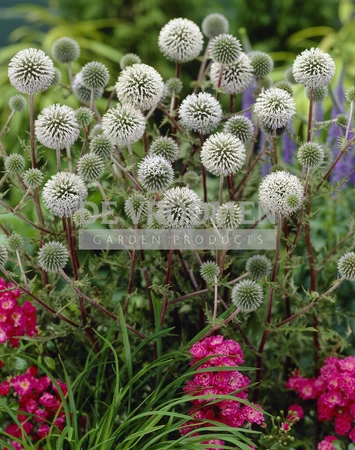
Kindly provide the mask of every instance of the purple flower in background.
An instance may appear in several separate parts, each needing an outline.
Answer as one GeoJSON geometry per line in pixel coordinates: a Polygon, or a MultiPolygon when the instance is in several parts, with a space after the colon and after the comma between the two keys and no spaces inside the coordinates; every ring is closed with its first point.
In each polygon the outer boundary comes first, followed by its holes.
{"type": "MultiPolygon", "coordinates": [[[[253,105],[255,100],[254,95],[255,86],[255,82],[253,82],[252,85],[245,90],[242,95],[242,110],[246,109],[253,105]]],[[[252,111],[250,110],[243,114],[251,120],[252,120],[252,111]]]]}
{"type": "Polygon", "coordinates": [[[282,148],[282,155],[285,163],[291,165],[293,162],[295,151],[296,153],[297,146],[294,141],[290,138],[290,134],[293,135],[294,133],[294,129],[292,124],[285,133],[283,133],[281,142],[282,148]]]}

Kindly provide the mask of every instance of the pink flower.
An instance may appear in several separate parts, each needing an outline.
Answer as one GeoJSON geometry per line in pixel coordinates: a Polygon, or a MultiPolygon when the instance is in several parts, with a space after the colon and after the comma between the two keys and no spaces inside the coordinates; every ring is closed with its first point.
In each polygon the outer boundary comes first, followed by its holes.
{"type": "Polygon", "coordinates": [[[297,404],[293,404],[289,406],[288,410],[289,414],[288,413],[289,420],[291,420],[293,422],[297,422],[303,418],[304,416],[304,412],[303,408],[299,405],[297,404]]]}
{"type": "Polygon", "coordinates": [[[191,347],[190,352],[194,358],[200,359],[204,358],[207,354],[207,350],[205,345],[199,342],[197,342],[191,347]]]}
{"type": "Polygon", "coordinates": [[[353,356],[349,356],[344,359],[339,361],[339,365],[341,370],[344,371],[352,373],[350,374],[355,374],[355,357],[353,356]]]}
{"type": "Polygon", "coordinates": [[[313,399],[316,397],[317,391],[315,387],[315,379],[303,379],[303,380],[300,384],[298,391],[299,396],[303,399],[313,399]]]}
{"type": "Polygon", "coordinates": [[[212,439],[214,440],[210,440],[202,442],[201,444],[211,444],[215,446],[213,447],[207,447],[207,450],[223,450],[224,447],[216,447],[216,445],[220,445],[222,446],[224,445],[224,441],[217,439],[212,439]]]}
{"type": "Polygon", "coordinates": [[[355,428],[354,426],[349,434],[349,437],[352,442],[355,442],[355,428]]]}
{"type": "Polygon", "coordinates": [[[10,387],[11,387],[9,382],[5,381],[3,381],[0,385],[0,396],[4,396],[8,395],[10,391],[10,387]]]}
{"type": "Polygon", "coordinates": [[[194,382],[198,385],[204,387],[212,386],[214,377],[212,372],[205,372],[203,373],[199,373],[194,376],[194,382]]]}
{"type": "Polygon", "coordinates": [[[283,431],[287,433],[289,430],[290,432],[291,427],[289,423],[287,422],[285,422],[281,424],[281,428],[283,431]]]}
{"type": "Polygon", "coordinates": [[[341,435],[345,435],[350,431],[352,422],[352,418],[349,413],[344,412],[346,413],[340,414],[335,418],[334,427],[336,433],[341,435]]]}
{"type": "Polygon", "coordinates": [[[327,436],[325,439],[318,444],[318,450],[334,450],[334,448],[332,444],[332,442],[337,440],[338,439],[334,436],[327,436]]]}
{"type": "Polygon", "coordinates": [[[31,302],[27,301],[25,301],[22,307],[23,313],[27,316],[32,316],[36,314],[36,308],[31,302]]]}
{"type": "Polygon", "coordinates": [[[54,396],[46,392],[39,398],[39,403],[46,407],[47,408],[53,408],[56,406],[57,402],[54,396]]]}
{"type": "Polygon", "coordinates": [[[39,428],[37,432],[40,438],[44,438],[49,434],[50,428],[48,425],[44,424],[42,424],[39,428]]]}
{"type": "Polygon", "coordinates": [[[256,408],[260,408],[258,410],[252,407],[247,405],[242,408],[242,413],[244,417],[248,422],[252,423],[256,423],[260,425],[264,420],[263,413],[262,413],[260,405],[252,403],[256,408]]]}
{"type": "Polygon", "coordinates": [[[14,389],[17,394],[24,395],[28,393],[34,388],[36,380],[29,374],[23,374],[11,379],[12,384],[14,389]]]}

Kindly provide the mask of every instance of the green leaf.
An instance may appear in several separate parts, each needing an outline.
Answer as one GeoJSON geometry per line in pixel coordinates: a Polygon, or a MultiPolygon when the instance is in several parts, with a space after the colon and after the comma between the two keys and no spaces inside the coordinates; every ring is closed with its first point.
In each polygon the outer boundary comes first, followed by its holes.
{"type": "Polygon", "coordinates": [[[334,449],[337,450],[345,450],[345,446],[343,442],[338,440],[337,441],[333,441],[332,444],[334,449]]]}
{"type": "Polygon", "coordinates": [[[27,361],[20,357],[14,357],[13,359],[13,363],[12,365],[15,370],[22,371],[26,370],[28,367],[27,361]]]}
{"type": "Polygon", "coordinates": [[[54,370],[56,366],[56,363],[54,359],[50,357],[44,357],[44,361],[48,368],[52,370],[54,370]]]}

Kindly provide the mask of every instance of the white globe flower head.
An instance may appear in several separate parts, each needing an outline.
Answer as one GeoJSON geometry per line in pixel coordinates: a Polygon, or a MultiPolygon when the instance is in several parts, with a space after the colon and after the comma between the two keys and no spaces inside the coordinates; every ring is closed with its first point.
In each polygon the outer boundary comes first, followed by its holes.
{"type": "Polygon", "coordinates": [[[115,86],[118,99],[123,103],[128,103],[142,110],[147,110],[158,104],[158,103],[162,97],[164,89],[164,83],[160,74],[151,66],[144,64],[134,64],[127,67],[122,71],[115,86]]]}
{"type": "Polygon", "coordinates": [[[204,35],[210,39],[215,37],[219,35],[219,34],[228,33],[229,27],[229,23],[226,17],[218,13],[213,13],[208,15],[203,19],[201,27],[204,35]]]}
{"type": "MultiPolygon", "coordinates": [[[[236,62],[223,68],[220,87],[224,93],[235,95],[243,92],[252,84],[254,77],[253,67],[250,60],[246,54],[241,52],[236,62]]],[[[219,63],[215,62],[211,64],[210,77],[214,86],[217,87],[220,78],[221,66],[219,63]]]]}
{"type": "Polygon", "coordinates": [[[289,124],[292,120],[296,112],[295,103],[293,99],[289,93],[282,89],[276,88],[271,88],[260,94],[256,100],[254,107],[254,112],[259,122],[260,126],[270,129],[274,129],[281,128],[289,124]]]}
{"type": "MultiPolygon", "coordinates": [[[[84,87],[83,81],[82,74],[80,71],[79,73],[75,75],[72,85],[72,90],[76,98],[81,102],[85,103],[89,103],[90,102],[91,94],[91,89],[85,86],[84,87]]],[[[99,88],[95,88],[93,89],[94,93],[94,100],[96,100],[102,97],[104,90],[104,88],[100,87],[99,88]]]]}
{"type": "Polygon", "coordinates": [[[244,143],[245,143],[252,139],[254,132],[254,126],[252,122],[248,117],[241,115],[234,115],[228,119],[224,126],[223,132],[230,133],[238,138],[244,143]]]}
{"type": "Polygon", "coordinates": [[[182,18],[177,18],[171,20],[161,29],[158,40],[159,49],[167,59],[179,63],[183,63],[191,61],[197,57],[201,53],[203,46],[203,36],[198,26],[190,20],[182,18]]]}
{"type": "Polygon", "coordinates": [[[355,281],[355,253],[353,252],[349,252],[347,253],[341,257],[338,263],[338,268],[340,275],[346,279],[346,280],[355,281]]]}
{"type": "Polygon", "coordinates": [[[48,107],[43,110],[35,122],[35,133],[38,140],[42,145],[52,149],[61,149],[72,146],[79,136],[80,132],[80,127],[76,118],[75,111],[71,108],[65,105],[56,104],[48,107]]]}
{"type": "Polygon", "coordinates": [[[71,38],[67,37],[63,37],[58,39],[53,43],[52,50],[52,55],[55,60],[60,63],[70,63],[77,60],[80,55],[80,46],[76,41],[71,38]]]}
{"type": "Polygon", "coordinates": [[[242,222],[243,217],[240,209],[238,204],[234,202],[228,202],[218,207],[215,218],[216,222],[216,225],[218,228],[232,230],[230,229],[235,229],[239,228],[239,227],[242,222]]]}
{"type": "Polygon", "coordinates": [[[241,312],[248,313],[252,312],[262,306],[264,299],[264,294],[263,290],[260,285],[256,282],[252,280],[247,279],[241,281],[236,284],[232,291],[232,302],[241,312]]]}
{"type": "Polygon", "coordinates": [[[300,180],[297,176],[291,174],[285,171],[278,171],[268,174],[262,181],[259,188],[259,200],[264,210],[273,214],[278,214],[282,216],[289,216],[298,210],[301,206],[304,200],[304,189],[300,180]]]}
{"type": "Polygon", "coordinates": [[[184,229],[191,228],[199,223],[202,216],[202,202],[196,193],[187,187],[178,187],[167,190],[163,198],[158,204],[158,213],[159,221],[164,224],[166,228],[175,229],[184,229]]]}
{"type": "Polygon", "coordinates": [[[240,170],[244,163],[246,155],[246,151],[242,142],[235,136],[229,133],[215,133],[208,138],[202,146],[201,155],[201,162],[208,171],[214,175],[219,176],[223,175],[224,176],[234,174],[240,170]]]}
{"type": "Polygon", "coordinates": [[[154,139],[149,149],[149,154],[153,155],[157,155],[162,157],[171,162],[173,162],[177,159],[179,152],[179,147],[176,141],[169,137],[161,136],[161,137],[154,139]]]}
{"type": "Polygon", "coordinates": [[[332,57],[318,48],[311,48],[310,50],[306,50],[299,54],[293,64],[293,75],[296,82],[308,88],[315,88],[328,85],[334,76],[336,67],[332,57]]]}
{"type": "Polygon", "coordinates": [[[160,156],[156,155],[148,155],[140,162],[139,167],[138,174],[138,179],[142,187],[147,191],[153,193],[158,193],[166,191],[171,185],[173,181],[174,176],[174,172],[171,163],[164,158],[160,156]]]}
{"type": "Polygon", "coordinates": [[[179,110],[179,117],[184,128],[204,135],[209,134],[217,127],[222,119],[223,112],[220,103],[209,93],[200,92],[200,93],[187,96],[183,101],[179,110]]]}
{"type": "Polygon", "coordinates": [[[114,144],[121,148],[134,143],[141,139],[145,131],[146,123],[144,116],[139,110],[128,104],[119,104],[114,108],[109,109],[102,117],[102,127],[104,135],[108,137],[111,141],[114,144]]]}
{"type": "Polygon", "coordinates": [[[109,81],[110,75],[108,70],[106,66],[100,62],[93,61],[88,63],[82,68],[81,72],[82,76],[82,80],[85,87],[92,89],[105,88],[109,81]]]}
{"type": "Polygon", "coordinates": [[[54,78],[54,66],[52,60],[41,50],[30,48],[19,51],[12,59],[9,64],[8,73],[10,83],[21,93],[32,95],[46,90],[51,85],[54,78]]]}
{"type": "Polygon", "coordinates": [[[210,44],[209,48],[209,52],[211,57],[213,61],[223,65],[227,65],[232,64],[236,62],[241,53],[242,48],[239,40],[232,35],[228,34],[220,34],[213,39],[210,44]]]}

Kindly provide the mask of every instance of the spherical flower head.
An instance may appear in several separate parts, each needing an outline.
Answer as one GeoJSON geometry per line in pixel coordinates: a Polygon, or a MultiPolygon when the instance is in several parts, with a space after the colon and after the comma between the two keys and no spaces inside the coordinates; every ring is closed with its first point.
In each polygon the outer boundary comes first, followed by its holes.
{"type": "Polygon", "coordinates": [[[187,187],[170,188],[164,195],[163,199],[158,204],[160,217],[167,228],[176,229],[182,229],[191,228],[198,223],[201,217],[202,207],[202,202],[196,193],[187,187]]]}
{"type": "Polygon", "coordinates": [[[6,247],[2,244],[0,244],[0,267],[3,267],[5,264],[8,258],[8,253],[6,247]]]}
{"type": "MultiPolygon", "coordinates": [[[[250,60],[245,53],[241,53],[237,61],[229,66],[224,67],[221,79],[220,88],[224,93],[235,95],[243,92],[252,84],[254,77],[254,71],[250,60]]],[[[211,67],[210,76],[212,82],[215,87],[218,87],[221,69],[221,65],[217,63],[212,63],[211,67]]]]}
{"type": "Polygon", "coordinates": [[[171,162],[175,161],[177,159],[179,152],[179,147],[175,140],[169,137],[158,137],[160,138],[154,139],[149,149],[149,155],[158,155],[171,162]]]}
{"type": "Polygon", "coordinates": [[[144,133],[146,125],[145,119],[142,113],[131,105],[125,104],[119,104],[114,108],[109,109],[102,117],[102,127],[104,135],[110,139],[112,143],[121,148],[134,143],[141,139],[144,133]]]}
{"type": "Polygon", "coordinates": [[[49,273],[53,273],[57,272],[65,267],[67,263],[69,258],[69,254],[67,248],[62,244],[58,242],[53,241],[43,245],[40,249],[38,253],[38,261],[39,265],[44,271],[49,273]]]}
{"type": "Polygon", "coordinates": [[[226,133],[215,133],[208,138],[202,146],[201,155],[201,162],[208,171],[214,175],[219,176],[223,175],[225,176],[234,174],[240,170],[245,160],[246,154],[245,148],[242,142],[232,134],[226,133]]]}
{"type": "Polygon", "coordinates": [[[123,70],[127,67],[131,66],[135,64],[141,64],[141,58],[136,54],[132,53],[128,53],[124,55],[123,55],[120,61],[120,66],[121,70],[123,70]]]}
{"type": "Polygon", "coordinates": [[[41,50],[30,48],[19,51],[12,59],[9,64],[8,74],[11,84],[21,93],[32,95],[46,90],[52,83],[54,76],[54,66],[52,60],[41,50]]]}
{"type": "Polygon", "coordinates": [[[262,181],[259,188],[259,198],[261,205],[264,209],[266,211],[283,216],[289,216],[299,209],[304,199],[304,190],[301,182],[299,178],[285,171],[278,171],[268,174],[262,181]]]}
{"type": "Polygon", "coordinates": [[[184,175],[183,176],[183,181],[186,186],[190,188],[194,188],[198,186],[200,182],[200,177],[195,171],[189,170],[191,171],[186,171],[184,175]]]}
{"type": "Polygon", "coordinates": [[[257,281],[264,277],[268,277],[270,275],[272,268],[272,264],[270,260],[266,256],[262,255],[254,255],[248,259],[246,265],[246,271],[248,272],[248,276],[253,280],[257,281]]]}
{"type": "Polygon", "coordinates": [[[83,85],[89,89],[102,89],[106,87],[109,81],[110,75],[107,67],[103,64],[96,61],[87,63],[81,70],[82,77],[82,81],[83,85]]]}
{"type": "Polygon", "coordinates": [[[204,35],[210,39],[211,39],[221,34],[228,33],[229,29],[229,23],[226,17],[221,14],[213,13],[208,15],[203,19],[201,27],[204,35]]]}
{"type": "Polygon", "coordinates": [[[54,86],[60,84],[62,80],[62,73],[56,66],[54,69],[54,75],[53,80],[51,84],[51,86],[54,86]]]}
{"type": "Polygon", "coordinates": [[[81,178],[85,181],[92,181],[99,180],[104,171],[105,165],[103,159],[99,156],[94,153],[87,153],[81,157],[78,161],[77,166],[78,173],[81,178]]]}
{"type": "Polygon", "coordinates": [[[164,83],[160,74],[151,66],[144,64],[135,64],[128,67],[121,73],[115,86],[118,99],[123,103],[128,103],[142,110],[147,110],[158,104],[158,103],[162,97],[164,89],[164,83]]]}
{"type": "Polygon", "coordinates": [[[140,162],[139,166],[138,173],[137,172],[139,182],[144,189],[149,192],[154,193],[158,193],[163,192],[170,187],[173,181],[174,176],[174,172],[171,163],[164,158],[160,156],[156,155],[148,155],[140,162]]]}
{"type": "Polygon", "coordinates": [[[182,91],[183,85],[182,81],[179,78],[173,77],[171,78],[170,78],[165,82],[164,91],[168,97],[172,97],[173,95],[177,95],[182,91]]]}
{"type": "Polygon", "coordinates": [[[19,94],[12,96],[9,101],[9,106],[12,112],[21,112],[26,108],[27,102],[24,96],[19,94]]]}
{"type": "Polygon", "coordinates": [[[94,136],[91,141],[89,147],[91,152],[97,155],[103,159],[110,157],[113,151],[113,145],[110,139],[107,137],[101,134],[94,136]]]}
{"type": "MultiPolygon", "coordinates": [[[[321,103],[327,98],[328,94],[328,87],[326,86],[319,86],[321,87],[314,88],[313,91],[313,101],[316,103],[321,103]]],[[[306,94],[308,99],[310,99],[311,94],[311,90],[310,88],[306,88],[306,94]]]]}
{"type": "Polygon", "coordinates": [[[204,135],[209,134],[219,125],[223,114],[221,106],[217,100],[209,93],[200,92],[200,93],[187,96],[183,101],[179,110],[179,115],[183,127],[187,129],[204,135]]]}
{"type": "Polygon", "coordinates": [[[286,81],[287,81],[293,85],[297,83],[293,75],[293,67],[291,67],[287,69],[285,73],[285,77],[286,81]]]}
{"type": "Polygon", "coordinates": [[[355,253],[353,252],[349,252],[347,253],[341,257],[338,263],[338,270],[341,276],[341,277],[345,277],[346,281],[347,280],[355,281],[355,253]]]}
{"type": "Polygon", "coordinates": [[[24,246],[24,239],[17,233],[13,233],[7,237],[6,242],[6,246],[9,251],[14,252],[22,250],[24,246]]]}
{"type": "Polygon", "coordinates": [[[293,75],[296,82],[310,88],[316,88],[322,86],[327,86],[331,81],[335,73],[335,63],[331,56],[318,48],[312,48],[309,50],[305,50],[296,57],[293,66],[293,75]]]}
{"type": "MultiPolygon", "coordinates": [[[[91,98],[91,89],[85,86],[84,86],[81,72],[79,72],[74,78],[72,85],[72,90],[76,98],[81,102],[85,103],[89,103],[91,98]]],[[[94,88],[94,99],[96,100],[102,97],[104,90],[105,89],[101,87],[99,88],[94,88]]]]}
{"type": "Polygon", "coordinates": [[[274,85],[274,87],[285,90],[285,91],[289,93],[291,97],[293,96],[294,92],[294,91],[293,87],[291,83],[285,80],[282,80],[278,82],[274,85]]]}
{"type": "Polygon", "coordinates": [[[264,299],[264,293],[260,285],[256,282],[252,280],[246,279],[237,283],[234,287],[231,294],[232,302],[241,312],[249,313],[254,311],[260,307],[263,303],[264,299]]]}
{"type": "Polygon", "coordinates": [[[147,216],[148,210],[148,201],[144,194],[140,192],[135,192],[126,199],[124,208],[126,215],[131,219],[134,224],[138,224],[143,219],[147,216]]]}
{"type": "Polygon", "coordinates": [[[75,110],[75,117],[77,121],[77,122],[81,128],[86,128],[90,125],[94,118],[94,114],[89,108],[85,107],[79,107],[79,108],[75,110]]]}
{"type": "Polygon", "coordinates": [[[84,182],[78,175],[66,172],[59,172],[50,178],[44,186],[42,195],[45,207],[49,209],[55,216],[64,217],[71,217],[77,210],[81,208],[87,197],[88,192],[84,182]]]}
{"type": "Polygon", "coordinates": [[[78,228],[83,227],[93,222],[93,217],[88,209],[84,208],[80,208],[80,209],[76,211],[73,215],[73,220],[75,224],[78,228]]]}
{"type": "Polygon", "coordinates": [[[255,76],[259,78],[263,78],[270,74],[274,67],[274,63],[272,58],[267,53],[259,51],[255,51],[248,53],[250,59],[253,67],[255,76]]]}
{"type": "Polygon", "coordinates": [[[348,102],[351,103],[355,101],[355,86],[353,86],[351,87],[345,91],[345,97],[348,102]]]}
{"type": "Polygon", "coordinates": [[[316,167],[322,164],[324,160],[324,150],[322,146],[314,142],[306,142],[300,146],[297,152],[297,158],[302,167],[309,167],[311,168],[316,167]]]}
{"type": "Polygon", "coordinates": [[[223,129],[224,133],[228,133],[233,135],[239,139],[242,143],[246,143],[252,139],[254,132],[254,128],[253,124],[250,119],[244,116],[240,115],[235,115],[226,121],[223,129]]]}
{"type": "Polygon", "coordinates": [[[52,55],[55,61],[62,63],[70,63],[75,61],[79,58],[80,54],[80,47],[78,43],[74,39],[67,37],[58,38],[54,43],[52,47],[52,55]]]}
{"type": "Polygon", "coordinates": [[[190,20],[183,18],[177,18],[171,20],[161,29],[158,40],[159,49],[167,59],[179,63],[183,63],[191,61],[197,57],[201,53],[203,46],[203,36],[198,26],[190,20]]]}
{"type": "Polygon", "coordinates": [[[215,218],[217,227],[223,229],[235,229],[239,228],[243,218],[238,204],[234,202],[228,202],[220,206],[217,210],[215,218]]]}
{"type": "Polygon", "coordinates": [[[43,182],[44,177],[42,171],[36,168],[31,168],[24,172],[23,176],[23,180],[26,186],[32,189],[34,189],[40,186],[43,182]]]}
{"type": "Polygon", "coordinates": [[[232,64],[236,62],[242,50],[242,48],[239,40],[232,35],[228,34],[220,34],[213,39],[210,44],[209,48],[209,52],[211,57],[213,61],[218,63],[222,65],[228,65],[232,64]]]}
{"type": "Polygon", "coordinates": [[[200,271],[201,276],[205,282],[209,284],[213,284],[217,281],[216,280],[220,273],[220,269],[217,263],[213,261],[208,261],[201,264],[200,271]]]}
{"type": "Polygon", "coordinates": [[[269,127],[275,129],[285,126],[291,122],[296,112],[294,100],[288,92],[278,88],[271,88],[260,94],[256,100],[254,107],[254,112],[261,126],[269,127]]]}
{"type": "Polygon", "coordinates": [[[15,153],[14,153],[12,154],[11,154],[5,159],[4,166],[7,173],[14,174],[23,172],[23,171],[25,167],[25,160],[23,156],[19,154],[15,153]]]}

